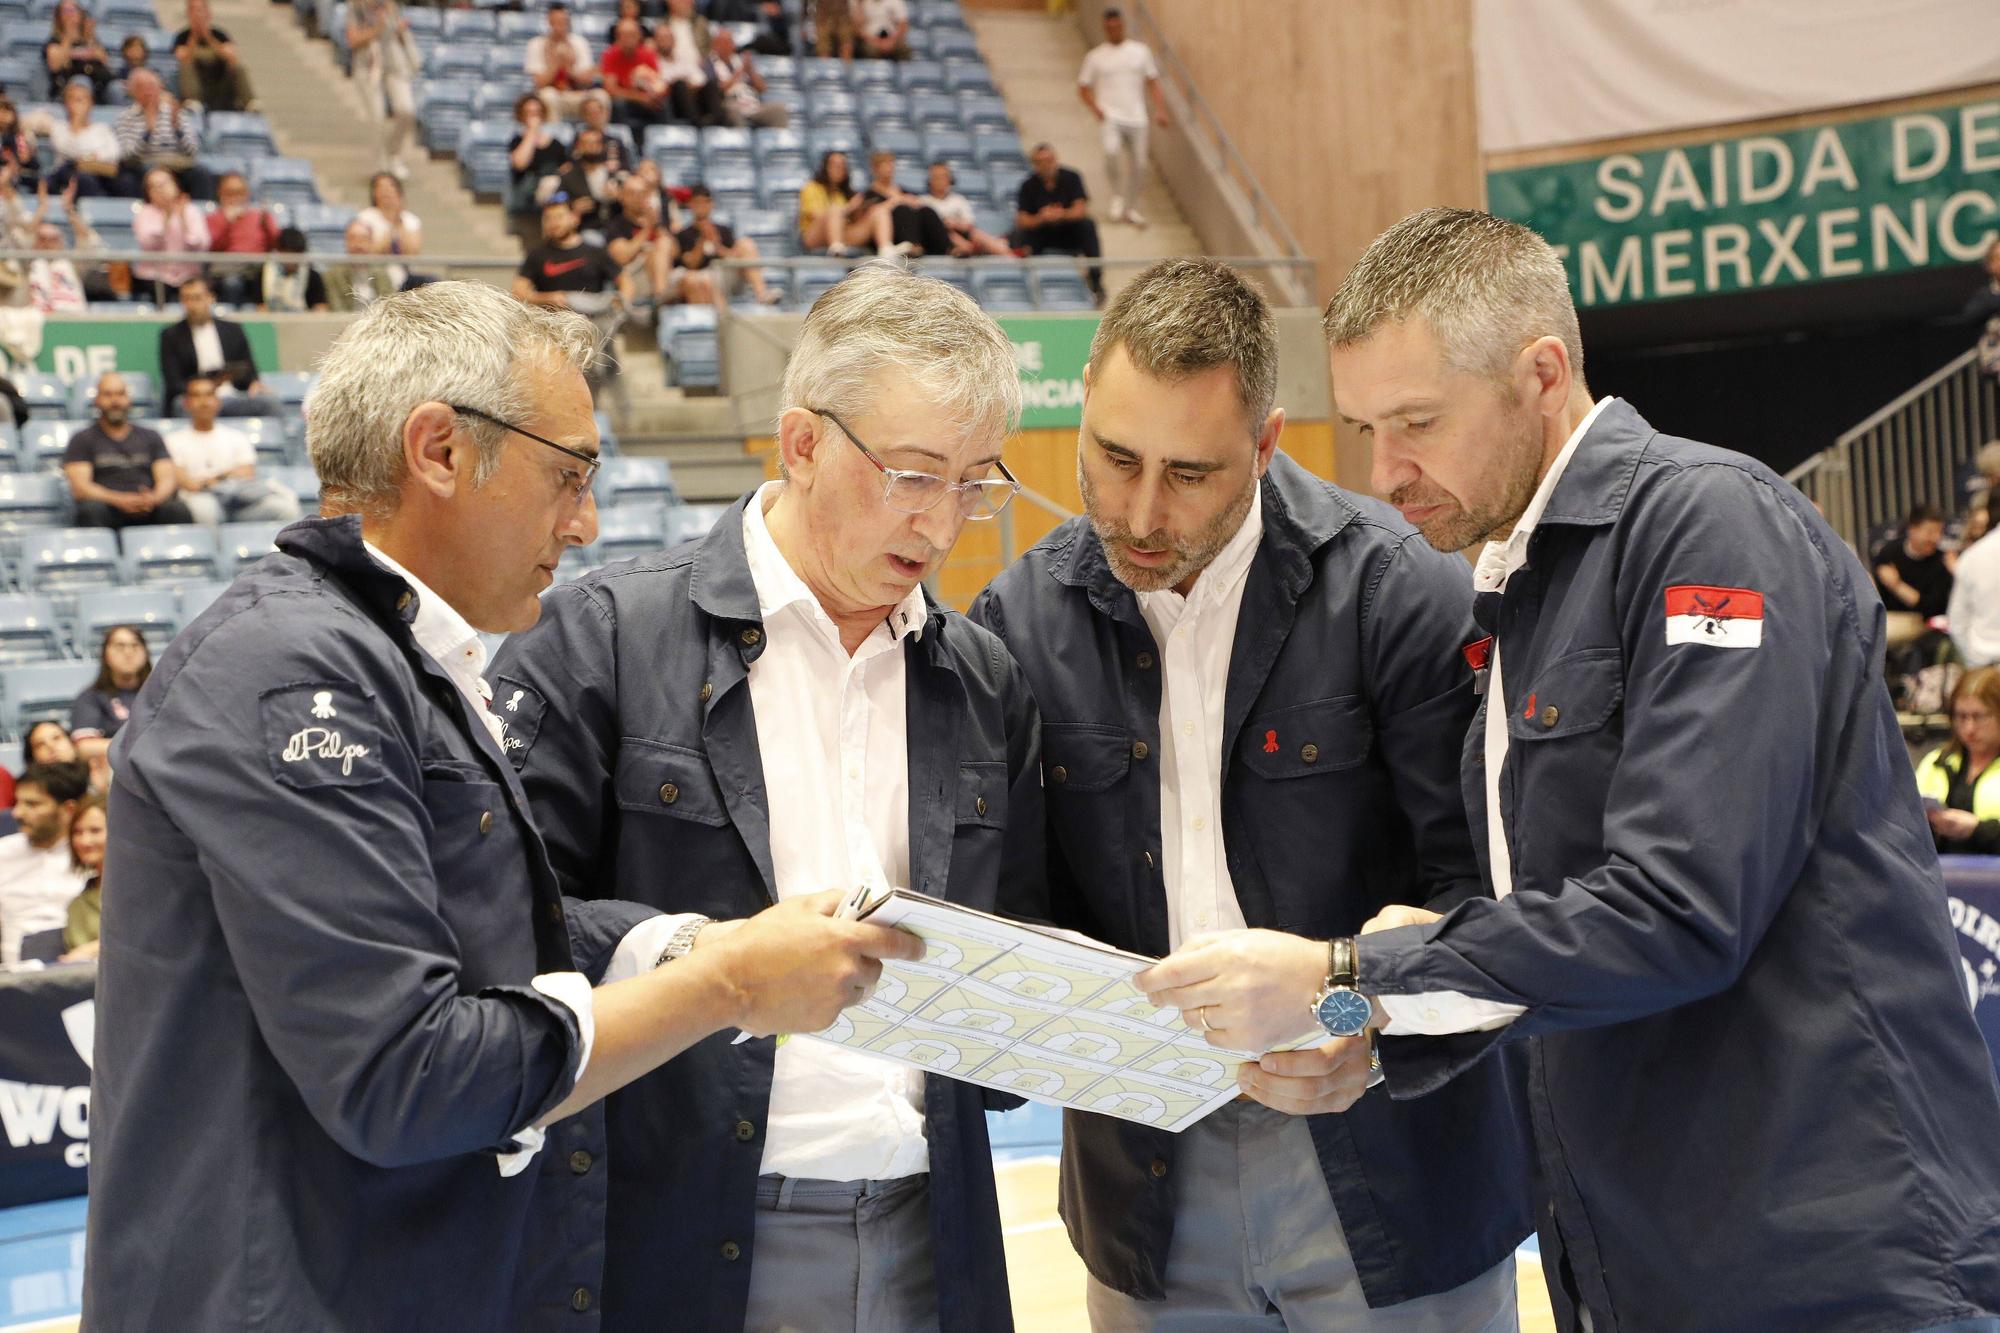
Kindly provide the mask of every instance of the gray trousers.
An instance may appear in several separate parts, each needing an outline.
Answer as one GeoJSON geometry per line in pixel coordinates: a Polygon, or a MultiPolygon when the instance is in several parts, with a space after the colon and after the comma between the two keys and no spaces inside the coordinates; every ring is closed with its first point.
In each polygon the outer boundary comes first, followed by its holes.
{"type": "Polygon", "coordinates": [[[1304,1119],[1235,1101],[1181,1134],[1176,1159],[1177,1198],[1162,1301],[1136,1301],[1090,1278],[1086,1298],[1095,1333],[1247,1333],[1251,1330],[1365,1330],[1369,1333],[1514,1333],[1518,1329],[1513,1258],[1451,1291],[1377,1309],[1368,1307],[1304,1119]]]}
{"type": "Polygon", "coordinates": [[[938,1307],[929,1223],[929,1176],[920,1174],[896,1180],[835,1182],[764,1176],[758,1183],[756,1225],[745,1333],[931,1333],[938,1328],[938,1307]]]}

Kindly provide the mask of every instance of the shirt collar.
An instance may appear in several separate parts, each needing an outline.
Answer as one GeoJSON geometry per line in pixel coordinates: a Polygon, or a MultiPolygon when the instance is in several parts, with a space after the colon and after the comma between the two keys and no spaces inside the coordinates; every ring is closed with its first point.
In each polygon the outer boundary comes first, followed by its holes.
{"type": "MultiPolygon", "coordinates": [[[[1261,481],[1252,491],[1252,503],[1236,532],[1198,576],[1185,600],[1185,608],[1197,612],[1219,604],[1241,589],[1263,534],[1263,502],[1261,481]]],[[[1182,605],[1182,595],[1172,588],[1137,593],[1142,609],[1151,610],[1162,606],[1175,607],[1182,605]]]]}
{"type": "Polygon", "coordinates": [[[1564,472],[1582,440],[1605,408],[1616,401],[1616,397],[1606,397],[1598,401],[1575,428],[1552,463],[1508,538],[1486,543],[1475,566],[1474,585],[1477,592],[1493,592],[1503,589],[1510,574],[1525,566],[1529,542],[1564,472]]]}
{"type": "Polygon", "coordinates": [[[415,616],[411,623],[411,632],[418,646],[448,672],[469,671],[474,674],[483,674],[486,664],[486,649],[477,632],[447,601],[373,543],[364,541],[364,549],[376,563],[405,582],[417,598],[415,616]]]}
{"type": "MultiPolygon", "coordinates": [[[[760,617],[767,621],[786,609],[799,606],[807,617],[832,623],[813,592],[790,565],[769,532],[764,511],[787,482],[771,480],[756,490],[744,511],[743,532],[746,560],[757,595],[760,617]]],[[[913,635],[920,639],[929,614],[920,583],[889,613],[884,622],[892,639],[913,635]]]]}

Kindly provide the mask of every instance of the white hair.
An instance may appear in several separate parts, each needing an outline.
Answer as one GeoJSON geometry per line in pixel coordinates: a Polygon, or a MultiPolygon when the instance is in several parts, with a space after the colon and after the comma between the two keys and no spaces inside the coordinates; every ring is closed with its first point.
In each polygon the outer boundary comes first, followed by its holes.
{"type": "Polygon", "coordinates": [[[849,422],[866,411],[882,376],[909,382],[940,406],[954,426],[972,436],[1005,437],[1019,417],[1021,394],[1013,346],[998,324],[966,294],[940,280],[918,276],[891,264],[863,265],[815,300],[785,371],[781,392],[781,413],[795,408],[831,413],[849,422]]]}
{"type": "MultiPolygon", "coordinates": [[[[527,304],[483,283],[435,282],[375,300],[335,341],[321,363],[320,378],[305,404],[308,449],[330,508],[392,511],[405,477],[402,436],[405,423],[418,406],[432,402],[475,408],[503,420],[519,422],[534,412],[523,370],[571,368],[586,374],[598,358],[601,338],[589,319],[566,310],[527,304]]],[[[479,450],[472,484],[484,484],[496,466],[505,431],[477,418],[460,418],[479,450]]]]}

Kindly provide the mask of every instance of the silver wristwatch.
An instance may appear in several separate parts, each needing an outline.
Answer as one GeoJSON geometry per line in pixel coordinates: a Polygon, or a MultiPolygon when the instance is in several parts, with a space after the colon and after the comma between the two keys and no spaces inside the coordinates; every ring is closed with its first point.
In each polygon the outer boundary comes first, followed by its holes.
{"type": "Polygon", "coordinates": [[[686,956],[693,948],[699,932],[711,923],[711,919],[697,914],[682,924],[671,937],[656,961],[655,968],[686,956]]]}

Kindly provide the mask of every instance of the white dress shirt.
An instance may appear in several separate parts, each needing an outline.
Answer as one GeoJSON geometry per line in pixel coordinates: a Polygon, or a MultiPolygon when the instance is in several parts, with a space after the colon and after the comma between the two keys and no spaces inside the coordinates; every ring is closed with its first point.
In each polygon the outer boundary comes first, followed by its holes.
{"type": "MultiPolygon", "coordinates": [[[[929,614],[920,588],[912,591],[850,656],[841,642],[838,627],[784,557],[769,532],[764,513],[785,483],[773,481],[760,489],[745,512],[743,541],[764,627],[764,650],[750,665],[748,683],[770,816],[770,851],[779,899],[866,884],[878,891],[910,883],[905,637],[921,634],[929,614]]],[[[830,1044],[792,1039],[777,1047],[762,1171],[766,1175],[842,1181],[895,1179],[928,1171],[921,1073],[830,1044]]]]}
{"type": "Polygon", "coordinates": [[[1988,533],[1959,555],[1946,617],[1950,635],[1969,669],[2000,662],[2000,533],[1988,533]]]}
{"type": "Polygon", "coordinates": [[[24,831],[0,837],[0,964],[18,964],[23,937],[67,925],[68,907],[87,884],[91,873],[76,869],[67,837],[62,837],[46,848],[35,848],[24,831]]]}
{"type": "MultiPolygon", "coordinates": [[[[1455,991],[1378,997],[1388,1022],[1382,1030],[1385,1035],[1444,1035],[1503,1027],[1526,1010],[1522,1006],[1475,998],[1455,991]]],[[[1490,871],[1495,897],[1503,899],[1513,891],[1511,860],[1499,796],[1499,776],[1509,748],[1502,678],[1500,645],[1496,637],[1492,646],[1483,737],[1486,826],[1490,871]]],[[[1474,570],[1474,588],[1479,593],[1502,592],[1511,574],[1526,565],[1531,537],[1567,465],[1600,413],[1614,398],[1599,400],[1565,442],[1507,539],[1485,544],[1474,570]]]]}
{"type": "Polygon", "coordinates": [[[1079,73],[1079,85],[1092,89],[1100,109],[1111,123],[1124,126],[1145,126],[1148,122],[1147,85],[1160,77],[1157,62],[1145,43],[1129,38],[1117,44],[1102,43],[1088,53],[1079,73]]]}
{"type": "Polygon", "coordinates": [[[190,425],[165,437],[165,444],[174,464],[187,479],[197,484],[207,484],[243,467],[256,465],[255,447],[247,435],[235,429],[218,425],[201,432],[190,425]]]}
{"type": "Polygon", "coordinates": [[[226,363],[220,340],[218,327],[212,318],[199,325],[191,325],[191,337],[198,371],[205,373],[216,372],[226,363]]]}
{"type": "Polygon", "coordinates": [[[1178,948],[1187,937],[1212,930],[1241,929],[1246,925],[1227,865],[1222,830],[1222,737],[1228,673],[1243,593],[1263,529],[1260,486],[1254,489],[1252,504],[1237,532],[1199,575],[1187,597],[1171,589],[1137,594],[1138,604],[1159,649],[1163,668],[1160,716],[1160,822],[1163,878],[1166,886],[1170,948],[1178,948]]]}

